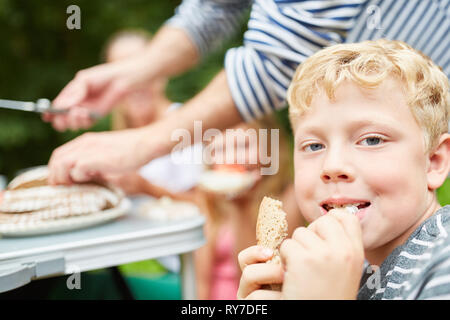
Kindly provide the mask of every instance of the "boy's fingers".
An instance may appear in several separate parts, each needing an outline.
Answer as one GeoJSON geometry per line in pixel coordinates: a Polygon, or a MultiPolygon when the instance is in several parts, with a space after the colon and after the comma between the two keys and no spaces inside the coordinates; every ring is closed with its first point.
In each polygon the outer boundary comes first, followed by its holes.
{"type": "Polygon", "coordinates": [[[268,260],[272,257],[273,253],[274,252],[270,249],[255,245],[247,248],[241,251],[238,255],[238,259],[241,271],[242,269],[243,271],[245,267],[252,264],[264,262],[268,260]]]}
{"type": "Polygon", "coordinates": [[[348,234],[349,236],[352,235],[361,235],[361,227],[359,219],[356,215],[341,211],[342,210],[334,210],[330,211],[331,216],[335,217],[340,223],[348,234]]]}
{"type": "Polygon", "coordinates": [[[248,300],[281,300],[283,294],[279,291],[269,290],[256,290],[249,294],[245,299],[248,300]]]}
{"type": "Polygon", "coordinates": [[[305,249],[300,243],[295,240],[291,239],[287,239],[282,242],[282,243],[280,247],[280,255],[283,265],[288,266],[297,259],[301,259],[305,251],[305,249]]]}
{"type": "Polygon", "coordinates": [[[363,250],[361,225],[359,219],[356,215],[351,214],[338,210],[332,210],[330,213],[333,217],[337,219],[343,228],[349,239],[353,243],[354,247],[360,250],[363,250]]]}
{"type": "Polygon", "coordinates": [[[323,240],[316,235],[313,231],[305,227],[300,227],[296,229],[295,230],[292,236],[292,239],[297,241],[298,242],[303,246],[308,249],[312,249],[322,245],[323,240]]]}
{"type": "Polygon", "coordinates": [[[321,217],[310,224],[308,228],[317,234],[322,239],[333,244],[339,244],[342,240],[342,235],[347,236],[341,224],[337,218],[332,215],[328,214],[321,217]]]}
{"type": "Polygon", "coordinates": [[[283,268],[280,264],[262,263],[247,265],[243,270],[237,295],[238,299],[242,299],[246,298],[249,294],[256,290],[260,289],[262,285],[267,284],[278,284],[283,282],[283,278],[284,274],[283,268]]]}

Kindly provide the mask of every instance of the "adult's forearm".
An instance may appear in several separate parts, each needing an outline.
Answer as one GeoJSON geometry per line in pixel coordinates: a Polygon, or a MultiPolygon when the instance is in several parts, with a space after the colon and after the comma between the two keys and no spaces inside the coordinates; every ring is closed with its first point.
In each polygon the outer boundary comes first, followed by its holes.
{"type": "MultiPolygon", "coordinates": [[[[146,127],[113,132],[99,133],[87,133],[60,147],[53,152],[49,162],[50,171],[49,184],[67,184],[88,181],[97,176],[106,176],[111,173],[118,173],[137,169],[149,161],[166,154],[170,153],[172,149],[180,141],[171,141],[172,134],[177,129],[184,129],[184,133],[192,134],[194,130],[194,121],[201,120],[203,130],[211,128],[222,129],[231,126],[240,122],[241,118],[234,104],[228,87],[225,73],[221,72],[211,83],[208,87],[190,101],[182,108],[173,112],[167,117],[146,127]]],[[[194,142],[190,138],[189,143],[194,142]]]]}
{"type": "Polygon", "coordinates": [[[147,152],[146,158],[151,159],[170,153],[172,149],[179,141],[172,141],[171,138],[173,132],[178,129],[184,129],[188,131],[193,139],[194,135],[194,121],[201,121],[202,132],[211,128],[226,129],[243,121],[235,105],[230,91],[228,87],[225,71],[221,71],[206,88],[180,108],[161,120],[149,126],[142,129],[142,145],[147,147],[141,152],[147,152]]]}
{"type": "Polygon", "coordinates": [[[188,70],[197,64],[200,58],[198,50],[186,32],[181,29],[169,26],[163,26],[156,34],[140,58],[142,63],[142,67],[150,71],[149,78],[153,79],[162,77],[167,78],[180,74],[188,70]]]}
{"type": "Polygon", "coordinates": [[[209,0],[183,0],[175,11],[175,15],[166,21],[166,25],[182,28],[189,35],[199,51],[201,56],[205,56],[217,48],[228,38],[238,30],[253,2],[252,0],[229,0],[225,1],[209,0]]]}

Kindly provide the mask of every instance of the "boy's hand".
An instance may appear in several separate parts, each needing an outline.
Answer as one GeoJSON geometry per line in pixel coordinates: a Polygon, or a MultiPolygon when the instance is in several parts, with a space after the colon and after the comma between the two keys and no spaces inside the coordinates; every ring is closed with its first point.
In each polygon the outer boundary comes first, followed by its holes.
{"type": "Polygon", "coordinates": [[[258,246],[252,246],[240,252],[238,258],[240,267],[242,271],[237,297],[239,299],[262,300],[260,299],[271,300],[281,299],[281,292],[261,289],[262,286],[266,284],[275,284],[283,282],[283,274],[284,272],[282,266],[278,264],[266,263],[273,255],[273,251],[269,249],[258,246]]]}
{"type": "Polygon", "coordinates": [[[287,299],[356,299],[363,267],[364,254],[361,229],[359,220],[356,216],[341,210],[332,210],[328,213],[316,220],[306,228],[302,227],[295,230],[292,239],[285,240],[281,245],[280,252],[286,271],[284,275],[284,282],[282,292],[282,298],[287,299]]]}

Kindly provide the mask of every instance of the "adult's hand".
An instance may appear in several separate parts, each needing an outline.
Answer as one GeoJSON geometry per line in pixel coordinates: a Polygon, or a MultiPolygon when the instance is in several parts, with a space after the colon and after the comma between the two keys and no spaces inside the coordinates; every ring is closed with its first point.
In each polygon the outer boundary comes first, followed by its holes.
{"type": "Polygon", "coordinates": [[[65,114],[51,115],[47,114],[43,116],[44,121],[51,121],[55,129],[61,131],[68,129],[86,128],[92,125],[94,120],[89,116],[89,112],[95,112],[101,115],[108,113],[121,98],[149,84],[154,80],[170,78],[192,68],[199,61],[199,52],[189,37],[183,30],[164,25],[157,33],[147,48],[141,53],[127,59],[100,65],[78,72],[74,79],[63,89],[53,102],[55,108],[70,108],[69,112],[65,114]]]}
{"type": "Polygon", "coordinates": [[[50,169],[49,184],[70,184],[76,182],[84,182],[97,179],[105,179],[108,174],[130,171],[138,168],[144,164],[152,157],[149,153],[153,151],[149,146],[148,142],[153,135],[148,133],[149,127],[137,129],[132,129],[112,132],[92,133],[87,133],[56,149],[53,153],[48,164],[50,169]]]}
{"type": "Polygon", "coordinates": [[[215,78],[204,90],[182,108],[172,112],[166,117],[148,126],[137,129],[133,129],[101,133],[87,133],[68,143],[56,149],[51,156],[49,163],[50,172],[49,183],[54,184],[67,184],[92,180],[97,178],[104,179],[107,174],[124,172],[135,170],[149,161],[155,158],[169,153],[178,142],[171,139],[174,130],[183,129],[192,134],[194,130],[194,121],[203,120],[203,130],[214,128],[222,129],[236,124],[242,120],[234,104],[230,93],[227,89],[226,73],[222,71],[215,78]]]}
{"type": "Polygon", "coordinates": [[[126,60],[103,64],[87,69],[78,72],[74,79],[70,81],[54,100],[53,105],[58,109],[70,109],[67,113],[54,115],[46,114],[43,116],[44,121],[51,121],[55,129],[59,131],[63,131],[67,129],[89,128],[95,120],[90,114],[104,115],[110,112],[114,105],[125,96],[144,86],[150,81],[149,74],[150,69],[146,67],[147,62],[144,56],[137,56],[126,60]]]}

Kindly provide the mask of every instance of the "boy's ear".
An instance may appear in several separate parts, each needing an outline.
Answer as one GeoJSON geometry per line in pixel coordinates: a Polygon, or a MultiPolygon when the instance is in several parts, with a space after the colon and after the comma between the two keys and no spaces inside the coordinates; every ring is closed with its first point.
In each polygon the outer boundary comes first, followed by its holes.
{"type": "Polygon", "coordinates": [[[439,188],[443,184],[447,177],[450,169],[450,134],[446,133],[441,136],[438,144],[434,151],[429,156],[429,166],[427,174],[428,189],[433,190],[439,188]]]}

